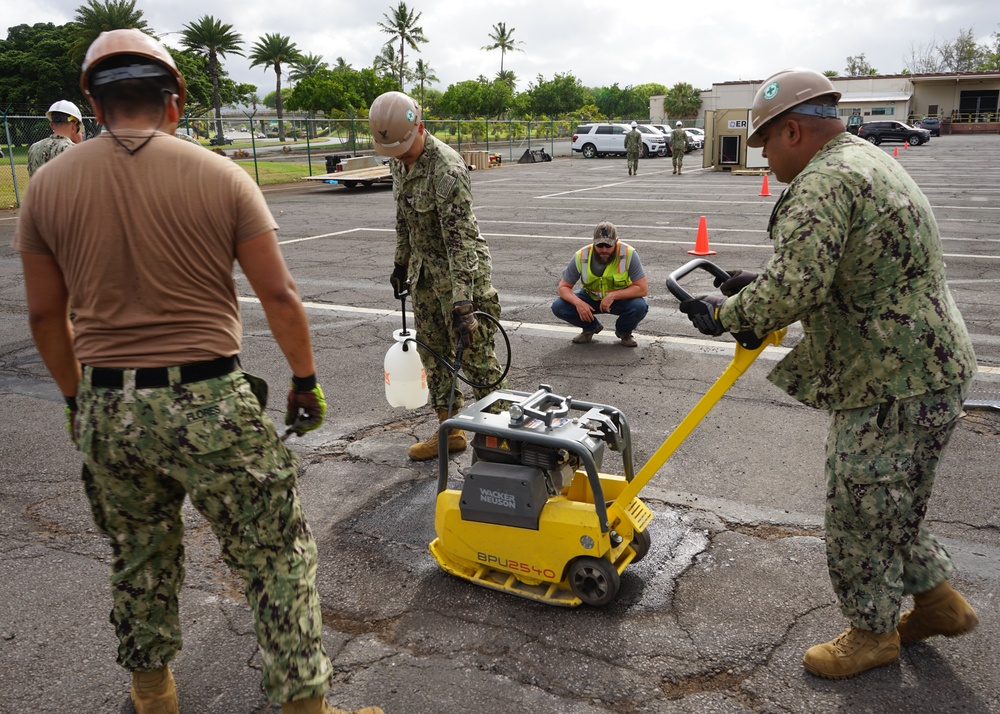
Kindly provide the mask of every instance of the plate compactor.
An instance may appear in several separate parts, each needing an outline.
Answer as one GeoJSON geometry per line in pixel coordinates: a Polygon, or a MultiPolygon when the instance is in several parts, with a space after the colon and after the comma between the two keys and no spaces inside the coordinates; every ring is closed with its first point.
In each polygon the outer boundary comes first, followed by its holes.
{"type": "MultiPolygon", "coordinates": [[[[439,429],[439,473],[435,515],[436,536],[428,548],[444,571],[480,585],[558,606],[604,605],[616,598],[623,569],[644,557],[652,544],[647,529],[654,515],[637,494],[768,344],[779,346],[785,330],[775,331],[762,340],[738,336],[733,361],[637,474],[633,472],[631,440],[627,419],[618,408],[557,395],[545,384],[533,393],[497,390],[442,422],[439,429]],[[448,488],[447,432],[459,428],[472,434],[473,458],[460,490],[448,488]],[[601,472],[605,448],[621,453],[624,475],[610,475],[601,472]]],[[[668,288],[680,301],[690,298],[676,281],[699,267],[724,280],[730,275],[708,260],[697,259],[676,270],[667,281],[668,288]]]]}

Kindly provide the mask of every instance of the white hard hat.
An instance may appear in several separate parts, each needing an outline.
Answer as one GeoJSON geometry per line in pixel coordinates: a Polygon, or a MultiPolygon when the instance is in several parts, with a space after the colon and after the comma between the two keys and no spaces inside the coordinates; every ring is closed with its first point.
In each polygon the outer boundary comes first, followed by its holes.
{"type": "Polygon", "coordinates": [[[59,100],[51,105],[46,113],[46,117],[52,122],[52,116],[53,112],[58,112],[66,115],[82,124],[82,115],[78,107],[72,102],[65,100],[59,100]]]}
{"type": "Polygon", "coordinates": [[[634,128],[637,127],[637,123],[636,121],[632,121],[630,126],[634,128]]]}
{"type": "Polygon", "coordinates": [[[675,126],[680,127],[684,126],[683,125],[682,121],[678,120],[675,125],[675,126]]]}

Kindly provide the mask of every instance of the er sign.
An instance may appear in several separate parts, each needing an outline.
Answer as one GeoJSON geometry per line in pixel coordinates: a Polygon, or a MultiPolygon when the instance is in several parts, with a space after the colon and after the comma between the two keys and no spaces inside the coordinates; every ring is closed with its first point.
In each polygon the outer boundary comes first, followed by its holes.
{"type": "Polygon", "coordinates": [[[728,129],[732,130],[747,129],[748,127],[748,120],[728,120],[728,129]]]}

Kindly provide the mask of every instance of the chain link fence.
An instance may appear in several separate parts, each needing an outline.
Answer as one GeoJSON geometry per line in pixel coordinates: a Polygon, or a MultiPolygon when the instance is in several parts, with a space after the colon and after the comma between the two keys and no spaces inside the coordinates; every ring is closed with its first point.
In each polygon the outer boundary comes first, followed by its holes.
{"type": "MultiPolygon", "coordinates": [[[[186,117],[179,123],[178,130],[205,147],[239,162],[259,184],[286,182],[328,172],[328,156],[344,158],[375,153],[367,119],[313,119],[286,114],[280,126],[276,118],[248,115],[242,118],[223,117],[223,135],[219,137],[215,119],[186,117]]],[[[501,155],[503,160],[516,161],[526,151],[543,148],[553,155],[569,155],[569,141],[579,121],[575,120],[427,120],[423,121],[428,131],[458,151],[483,150],[501,155]]],[[[0,131],[0,209],[12,209],[20,206],[28,181],[27,163],[29,146],[51,134],[48,120],[43,116],[21,116],[3,115],[0,131]]],[[[95,137],[102,130],[93,118],[84,117],[85,141],[95,137]]]]}

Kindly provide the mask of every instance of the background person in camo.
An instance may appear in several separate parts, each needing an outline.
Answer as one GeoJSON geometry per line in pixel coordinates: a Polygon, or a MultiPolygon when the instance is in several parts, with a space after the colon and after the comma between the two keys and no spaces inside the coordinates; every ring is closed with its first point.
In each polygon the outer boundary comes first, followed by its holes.
{"type": "Polygon", "coordinates": [[[73,103],[66,100],[61,100],[54,103],[45,114],[50,123],[51,135],[31,145],[28,151],[28,173],[31,178],[40,167],[67,149],[83,141],[82,126],[82,115],[78,107],[73,103]]]}
{"type": "MultiPolygon", "coordinates": [[[[468,168],[459,154],[427,132],[422,122],[420,106],[410,97],[400,92],[388,92],[375,99],[368,115],[376,152],[390,158],[396,213],[397,243],[390,282],[397,298],[410,289],[418,338],[452,365],[455,361],[459,339],[463,347],[461,362],[463,372],[474,385],[491,385],[503,374],[494,350],[495,323],[474,317],[477,310],[499,319],[501,311],[498,295],[491,283],[492,262],[488,244],[480,233],[472,208],[471,183],[468,168]]],[[[430,399],[440,422],[464,406],[463,392],[453,388],[452,373],[421,346],[420,353],[427,376],[430,399]]],[[[408,455],[413,460],[427,460],[438,456],[437,433],[409,448],[408,455]]],[[[462,451],[468,446],[463,430],[451,429],[447,441],[449,451],[462,451]]],[[[506,385],[506,381],[490,389],[474,388],[477,400],[506,385]]]]}
{"type": "Polygon", "coordinates": [[[619,240],[616,227],[608,222],[602,222],[595,228],[593,242],[577,251],[563,272],[558,288],[558,296],[551,305],[552,312],[557,317],[583,330],[572,342],[578,344],[589,343],[595,335],[604,329],[595,313],[612,314],[617,316],[616,335],[625,347],[637,347],[633,331],[649,311],[645,297],[648,292],[647,278],[637,252],[629,245],[619,240]],[[582,288],[574,293],[573,289],[579,280],[582,288]]]}
{"type": "Polygon", "coordinates": [[[637,129],[637,122],[631,121],[631,131],[625,136],[625,145],[629,175],[637,175],[639,157],[641,152],[642,144],[641,132],[637,129]]]}
{"type": "Polygon", "coordinates": [[[782,71],[764,81],[753,102],[748,146],[761,148],[778,180],[790,184],[772,211],[768,232],[776,251],[760,275],[740,272],[719,286],[726,298],[707,296],[681,303],[681,308],[704,334],[752,331],[759,337],[800,320],[805,335],[768,376],[771,381],[799,401],[832,413],[826,446],[826,548],[831,584],[850,629],[831,641],[809,648],[803,664],[814,675],[838,680],[897,661],[901,645],[936,635],[955,636],[973,629],[978,621],[974,610],[948,583],[956,569],[943,546],[925,529],[924,520],[940,458],[960,415],[964,397],[977,368],[967,329],[947,286],[939,229],[927,198],[900,165],[878,149],[846,132],[836,108],[840,95],[825,75],[799,68],[782,71]],[[914,607],[900,617],[903,596],[913,594],[914,607]]]}
{"type": "Polygon", "coordinates": [[[306,314],[277,242],[276,225],[257,186],[238,165],[173,137],[186,97],[185,83],[168,51],[149,35],[130,29],[102,33],[86,51],[80,85],[106,131],[46,166],[28,185],[13,245],[21,253],[32,334],[43,360],[66,399],[68,426],[84,461],[84,483],[95,523],[111,544],[112,622],[119,640],[118,663],[132,673],[131,699],[137,714],[178,712],[177,688],[168,665],[182,650],[178,596],[184,582],[183,505],[186,495],[211,524],[227,564],[242,577],[259,644],[265,695],[288,712],[335,712],[324,700],[333,670],[322,645],[322,619],[316,581],[317,549],[296,492],[296,457],[284,446],[238,361],[242,322],[231,268],[236,260],[255,292],[292,373],[284,421],[300,434],[321,426],[326,404],[317,381],[306,314]],[[67,315],[70,296],[77,315],[71,328],[67,315]]]}
{"type": "Polygon", "coordinates": [[[671,134],[671,147],[673,167],[673,174],[681,174],[684,155],[688,144],[688,138],[681,121],[677,121],[674,129],[671,134]]]}

